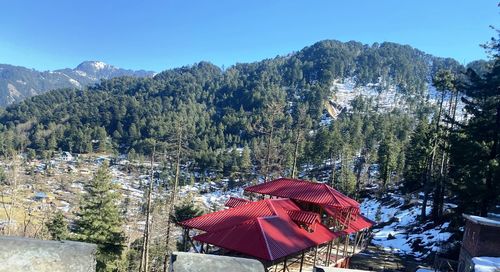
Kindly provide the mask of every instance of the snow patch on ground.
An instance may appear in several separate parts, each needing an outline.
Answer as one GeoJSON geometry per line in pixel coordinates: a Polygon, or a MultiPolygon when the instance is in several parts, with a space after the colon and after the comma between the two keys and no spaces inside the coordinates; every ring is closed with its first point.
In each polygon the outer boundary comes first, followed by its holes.
{"type": "Polygon", "coordinates": [[[403,96],[397,92],[396,86],[387,84],[380,79],[378,83],[372,83],[361,86],[356,84],[356,78],[345,78],[342,80],[338,80],[334,81],[331,87],[331,90],[334,94],[331,102],[350,111],[351,107],[350,102],[355,98],[362,95],[366,98],[376,100],[380,110],[390,110],[396,107],[402,107],[403,96]]]}
{"type": "Polygon", "coordinates": [[[77,81],[71,78],[69,78],[69,82],[75,86],[77,87],[81,87],[81,84],[77,81]]]}
{"type": "MultiPolygon", "coordinates": [[[[404,198],[393,194],[389,194],[390,200],[382,201],[378,199],[366,199],[360,204],[361,212],[370,219],[376,221],[380,227],[374,226],[372,243],[388,251],[395,253],[412,255],[417,258],[424,258],[432,252],[436,252],[440,250],[440,244],[444,243],[451,237],[451,233],[445,231],[449,225],[447,222],[432,228],[428,228],[424,225],[419,227],[418,216],[421,212],[421,204],[404,206],[404,198]],[[415,248],[419,248],[418,252],[415,248]]],[[[425,212],[430,214],[430,207],[425,212]]]]}
{"type": "Polygon", "coordinates": [[[180,188],[179,192],[181,197],[187,197],[192,193],[194,201],[201,203],[205,206],[206,209],[209,209],[214,211],[223,209],[226,201],[231,197],[236,197],[243,198],[243,188],[241,187],[236,188],[229,190],[225,190],[222,188],[217,188],[217,185],[215,183],[211,184],[209,182],[208,186],[203,186],[204,184],[187,185],[180,188]]]}

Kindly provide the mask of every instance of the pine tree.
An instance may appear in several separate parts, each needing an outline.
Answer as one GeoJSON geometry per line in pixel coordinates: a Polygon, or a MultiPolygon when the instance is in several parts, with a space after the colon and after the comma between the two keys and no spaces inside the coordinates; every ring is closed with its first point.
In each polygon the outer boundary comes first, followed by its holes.
{"type": "Polygon", "coordinates": [[[449,124],[440,122],[443,117],[450,118],[452,107],[452,99],[456,89],[455,87],[456,83],[455,76],[450,70],[439,70],[433,78],[433,83],[437,90],[442,93],[440,100],[438,113],[436,123],[436,128],[435,132],[437,137],[434,143],[433,152],[431,156],[432,160],[429,162],[433,164],[429,170],[430,171],[429,176],[434,186],[432,217],[435,222],[441,220],[444,206],[444,194],[446,182],[448,175],[448,156],[447,152],[448,140],[448,131],[445,126],[449,124]],[[448,113],[445,112],[444,105],[444,98],[449,93],[453,94],[449,99],[449,108],[448,113]],[[439,166],[439,170],[436,174],[431,169],[438,169],[439,166]],[[437,167],[433,167],[435,163],[437,167]]]}
{"type": "Polygon", "coordinates": [[[105,152],[108,149],[107,136],[106,130],[102,127],[97,127],[95,133],[95,138],[98,142],[98,146],[97,151],[101,152],[105,152]]]}
{"type": "Polygon", "coordinates": [[[87,192],[84,196],[81,203],[75,230],[78,239],[83,241],[98,244],[97,263],[97,271],[115,271],[120,265],[120,259],[123,247],[124,237],[122,230],[122,220],[118,205],[119,195],[116,191],[116,189],[111,180],[111,176],[108,167],[106,161],[97,171],[93,178],[86,187],[87,192]]]}
{"type": "Polygon", "coordinates": [[[62,240],[66,238],[68,234],[68,226],[65,218],[62,212],[61,211],[57,211],[54,215],[51,220],[46,223],[47,228],[52,240],[62,240]]]}
{"type": "Polygon", "coordinates": [[[250,175],[249,171],[251,171],[252,164],[250,150],[248,146],[249,145],[245,145],[242,152],[240,159],[239,165],[244,177],[246,177],[250,175]]]}
{"type": "Polygon", "coordinates": [[[413,192],[417,190],[422,190],[425,185],[426,187],[426,175],[428,160],[430,152],[430,127],[428,122],[423,118],[418,124],[410,138],[410,140],[405,152],[407,157],[403,174],[404,179],[403,188],[406,192],[413,192]]]}
{"type": "Polygon", "coordinates": [[[483,216],[487,215],[488,210],[500,201],[500,154],[500,39],[493,39],[488,48],[493,53],[494,63],[490,72],[483,76],[478,75],[471,68],[467,72],[467,81],[459,87],[467,95],[461,99],[466,104],[465,109],[470,118],[462,122],[452,134],[451,141],[450,175],[452,179],[452,189],[459,197],[459,212],[478,213],[483,216]]]}
{"type": "Polygon", "coordinates": [[[352,171],[353,153],[350,145],[346,144],[343,148],[341,152],[341,168],[339,180],[340,185],[339,189],[346,194],[351,195],[355,192],[355,188],[356,178],[354,172],[352,171]]]}
{"type": "Polygon", "coordinates": [[[380,144],[378,151],[378,160],[380,164],[381,174],[380,172],[384,191],[389,183],[390,183],[392,174],[395,169],[396,169],[397,163],[398,146],[395,144],[393,135],[388,135],[390,136],[384,138],[380,144]]]}

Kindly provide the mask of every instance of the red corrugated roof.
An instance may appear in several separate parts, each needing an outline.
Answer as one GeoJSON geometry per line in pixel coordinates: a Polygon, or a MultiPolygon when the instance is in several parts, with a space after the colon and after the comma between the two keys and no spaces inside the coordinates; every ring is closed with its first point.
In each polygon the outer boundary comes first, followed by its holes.
{"type": "Polygon", "coordinates": [[[347,216],[350,214],[351,219],[355,219],[358,216],[359,212],[359,208],[355,208],[351,207],[341,208],[329,205],[322,205],[323,209],[326,213],[335,218],[342,221],[347,220],[347,216]]]}
{"type": "Polygon", "coordinates": [[[232,208],[248,204],[251,201],[244,199],[235,197],[231,197],[226,201],[225,205],[226,207],[230,207],[232,208]]]}
{"type": "MultiPolygon", "coordinates": [[[[345,231],[333,232],[320,222],[319,214],[311,212],[303,211],[290,199],[286,198],[278,199],[267,199],[255,202],[251,202],[235,198],[231,201],[246,204],[215,212],[184,221],[179,224],[185,227],[201,230],[207,232],[192,238],[198,241],[208,243],[219,247],[238,252],[264,260],[275,260],[286,256],[295,254],[305,249],[328,242],[340,236],[370,227],[374,223],[360,215],[348,225],[345,231]],[[301,228],[298,223],[314,224],[312,231],[301,228]]],[[[292,180],[291,183],[301,186],[308,185],[306,189],[314,188],[307,194],[296,194],[299,200],[317,203],[312,193],[318,193],[326,203],[331,203],[332,195],[339,199],[344,199],[337,194],[332,194],[329,189],[318,189],[320,187],[304,181],[296,181],[292,180]]],[[[341,215],[340,211],[352,209],[352,206],[342,207],[323,204],[322,206],[332,207],[332,211],[337,211],[337,216],[341,215]]],[[[282,181],[281,184],[290,182],[282,181]]]]}
{"type": "Polygon", "coordinates": [[[337,233],[333,233],[322,224],[318,224],[314,232],[309,232],[299,227],[287,217],[283,216],[270,216],[251,219],[231,227],[213,232],[208,232],[194,237],[195,240],[211,244],[226,249],[235,251],[264,260],[272,261],[286,256],[295,254],[303,250],[311,247],[329,242],[340,235],[337,233]]]}
{"type": "Polygon", "coordinates": [[[316,183],[303,180],[281,178],[269,182],[256,185],[245,188],[245,191],[269,195],[303,201],[320,205],[330,205],[338,207],[350,207],[357,208],[359,207],[359,203],[325,184],[321,183],[316,183]]]}
{"type": "Polygon", "coordinates": [[[286,211],[297,210],[301,209],[289,199],[267,199],[262,201],[252,202],[245,205],[215,212],[207,214],[181,222],[179,224],[186,227],[197,229],[209,232],[233,226],[254,218],[261,217],[285,214],[286,216],[286,211]]]}
{"type": "Polygon", "coordinates": [[[287,211],[288,214],[293,221],[308,224],[312,224],[315,222],[320,220],[319,214],[313,212],[303,211],[297,211],[293,210],[295,211],[287,211]]]}
{"type": "Polygon", "coordinates": [[[375,222],[374,222],[360,214],[360,216],[359,214],[355,220],[353,220],[349,221],[349,225],[347,229],[345,230],[344,231],[349,234],[356,232],[358,232],[369,228],[375,224],[375,222]]]}

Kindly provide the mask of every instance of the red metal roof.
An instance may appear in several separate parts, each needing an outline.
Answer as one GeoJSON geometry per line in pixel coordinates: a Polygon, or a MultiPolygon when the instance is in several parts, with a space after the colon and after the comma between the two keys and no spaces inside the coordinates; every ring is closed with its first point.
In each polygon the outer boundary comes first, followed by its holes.
{"type": "Polygon", "coordinates": [[[178,223],[185,227],[197,229],[209,232],[233,226],[254,218],[261,217],[286,214],[286,211],[299,210],[301,209],[289,199],[267,199],[262,201],[252,202],[245,205],[236,207],[207,214],[178,223]]]}
{"type": "Polygon", "coordinates": [[[320,205],[330,205],[338,207],[350,207],[357,208],[359,207],[359,203],[327,185],[322,183],[318,183],[302,180],[284,178],[280,178],[269,182],[256,185],[245,188],[245,191],[269,195],[303,201],[320,205]]]}
{"type": "Polygon", "coordinates": [[[251,219],[231,227],[213,232],[208,232],[194,237],[195,240],[211,244],[226,249],[235,251],[264,260],[272,261],[290,255],[295,254],[305,249],[331,241],[340,235],[339,233],[333,233],[322,224],[318,224],[313,232],[309,232],[299,227],[286,216],[270,216],[266,217],[260,217],[251,219]]]}
{"type": "Polygon", "coordinates": [[[369,228],[375,224],[376,223],[367,218],[360,214],[355,220],[353,220],[349,221],[349,225],[345,232],[349,234],[356,232],[358,232],[369,228]]]}
{"type": "MultiPolygon", "coordinates": [[[[205,231],[205,233],[193,237],[195,240],[238,252],[264,260],[275,260],[286,256],[295,254],[305,249],[328,242],[340,236],[344,235],[370,227],[374,223],[362,216],[357,216],[356,220],[352,219],[346,231],[333,232],[320,222],[319,214],[312,212],[303,211],[289,198],[273,199],[268,199],[252,202],[237,198],[227,201],[242,205],[204,215],[178,223],[185,227],[205,231]],[[313,224],[315,228],[307,230],[300,227],[300,223],[313,224]]],[[[293,180],[285,183],[299,184],[300,188],[313,187],[312,192],[323,193],[321,199],[330,204],[334,195],[336,199],[343,199],[341,194],[331,193],[329,189],[320,184],[312,186],[309,182],[293,180]]],[[[341,216],[340,211],[352,209],[352,205],[345,208],[328,204],[319,205],[331,207],[333,211],[337,211],[337,216],[341,216]]],[[[304,199],[316,200],[312,195],[308,198],[309,194],[296,194],[298,200],[309,201],[304,199]]],[[[343,200],[336,203],[348,203],[343,200]]],[[[314,203],[318,202],[308,201],[314,203]]]]}
{"type": "Polygon", "coordinates": [[[231,197],[226,201],[225,205],[226,207],[230,207],[232,208],[248,204],[251,201],[244,199],[235,197],[231,197]]]}
{"type": "Polygon", "coordinates": [[[310,225],[314,223],[315,222],[320,220],[319,214],[313,212],[303,211],[298,211],[292,210],[294,211],[287,211],[287,213],[291,219],[295,222],[305,223],[306,224],[310,225]]]}

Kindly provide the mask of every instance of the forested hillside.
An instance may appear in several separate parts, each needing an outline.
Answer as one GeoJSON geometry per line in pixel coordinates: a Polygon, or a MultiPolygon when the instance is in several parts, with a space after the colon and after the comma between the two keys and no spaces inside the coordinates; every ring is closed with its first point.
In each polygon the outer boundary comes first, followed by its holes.
{"type": "MultiPolygon", "coordinates": [[[[9,107],[0,115],[1,131],[0,153],[4,156],[20,151],[45,157],[52,151],[61,150],[78,153],[99,152],[114,152],[127,154],[132,158],[151,153],[151,142],[160,143],[169,157],[174,157],[174,150],[180,151],[184,169],[182,181],[187,182],[194,178],[204,180],[225,177],[234,182],[239,180],[252,181],[279,176],[301,176],[330,182],[346,193],[355,196],[369,179],[367,168],[375,164],[379,170],[382,189],[400,182],[404,178],[415,181],[407,185],[408,192],[423,191],[427,199],[434,189],[434,195],[445,197],[441,185],[431,186],[429,177],[422,179],[423,175],[433,175],[439,168],[428,169],[430,165],[438,164],[438,158],[448,163],[447,144],[434,139],[443,135],[442,118],[455,119],[459,93],[454,85],[466,69],[453,60],[433,57],[409,46],[390,43],[375,44],[370,46],[355,42],[321,41],[292,54],[252,63],[238,64],[225,70],[204,61],[190,66],[165,71],[152,78],[114,78],[85,89],[61,89],[31,98],[9,107]],[[378,111],[374,102],[361,96],[351,101],[352,109],[341,113],[334,121],[328,118],[324,106],[334,93],[332,82],[353,79],[358,86],[377,85],[381,93],[388,86],[393,86],[407,101],[410,110],[396,108],[390,111],[378,111]],[[427,97],[432,84],[439,93],[439,99],[432,104],[427,97]],[[414,131],[435,135],[422,139],[416,138],[414,131]],[[432,152],[432,163],[427,159],[432,152]]],[[[476,62],[473,67],[483,74],[488,72],[486,62],[476,62]]]]}
{"type": "Polygon", "coordinates": [[[50,90],[61,88],[75,88],[80,89],[100,81],[102,79],[109,79],[114,77],[123,76],[144,77],[153,76],[153,72],[141,70],[142,71],[136,71],[118,68],[108,64],[98,61],[85,61],[80,64],[74,69],[69,68],[52,71],[39,71],[19,66],[15,66],[6,64],[0,64],[0,107],[4,107],[11,104],[18,102],[35,95],[41,94],[50,90]]]}

